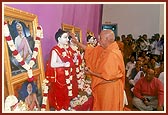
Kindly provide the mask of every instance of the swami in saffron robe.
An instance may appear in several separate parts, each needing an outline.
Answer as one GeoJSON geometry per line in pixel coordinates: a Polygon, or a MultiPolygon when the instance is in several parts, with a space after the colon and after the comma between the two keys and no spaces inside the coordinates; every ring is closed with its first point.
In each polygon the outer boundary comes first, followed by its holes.
{"type": "Polygon", "coordinates": [[[123,110],[124,96],[125,75],[125,68],[122,54],[116,42],[114,42],[105,49],[99,46],[97,46],[94,48],[90,47],[86,47],[85,54],[84,59],[85,57],[86,62],[86,66],[90,68],[93,72],[98,73],[102,75],[104,79],[99,78],[95,76],[92,76],[92,85],[91,83],[93,98],[94,96],[93,105],[93,111],[119,111],[123,110]]]}

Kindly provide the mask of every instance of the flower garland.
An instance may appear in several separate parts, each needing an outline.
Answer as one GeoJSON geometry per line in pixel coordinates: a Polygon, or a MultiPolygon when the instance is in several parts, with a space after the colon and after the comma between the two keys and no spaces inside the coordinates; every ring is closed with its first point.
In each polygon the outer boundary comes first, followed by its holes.
{"type": "Polygon", "coordinates": [[[44,38],[43,37],[43,30],[41,26],[39,26],[37,27],[37,31],[36,35],[35,44],[33,52],[32,57],[29,63],[26,63],[21,56],[17,50],[13,40],[10,35],[10,31],[9,30],[8,25],[5,21],[4,23],[4,35],[6,40],[9,47],[12,52],[12,54],[23,68],[27,70],[28,77],[28,81],[31,82],[34,80],[33,71],[32,73],[32,68],[35,63],[37,55],[38,55],[38,51],[40,43],[40,39],[44,38]]]}
{"type": "Polygon", "coordinates": [[[49,89],[48,85],[49,81],[46,79],[44,79],[42,84],[43,96],[42,102],[41,111],[45,111],[46,109],[47,100],[48,94],[48,89],[49,89]]]}
{"type": "MultiPolygon", "coordinates": [[[[73,76],[72,75],[69,75],[69,72],[68,72],[69,70],[68,69],[65,69],[66,83],[67,83],[67,88],[68,88],[68,96],[71,96],[74,95],[72,94],[72,83],[71,83],[71,80],[72,80],[73,76]]],[[[70,71],[71,71],[71,70],[70,71]]]]}
{"type": "Polygon", "coordinates": [[[70,63],[70,67],[65,68],[66,83],[67,84],[68,92],[68,96],[73,96],[72,91],[72,83],[71,82],[73,78],[72,71],[73,68],[71,67],[74,63],[73,62],[73,54],[72,56],[73,52],[68,48],[71,48],[66,46],[62,47],[59,43],[56,51],[59,56],[63,61],[64,59],[64,62],[69,62],[70,63]]]}
{"type": "Polygon", "coordinates": [[[18,98],[17,100],[16,96],[12,95],[10,95],[6,97],[5,102],[5,111],[12,111],[11,108],[13,106],[17,104],[18,102],[18,98]]]}
{"type": "MultiPolygon", "coordinates": [[[[43,94],[43,98],[42,102],[41,111],[45,111],[46,109],[47,100],[48,96],[48,92],[49,86],[48,88],[49,81],[46,79],[44,79],[42,84],[43,94]]],[[[71,81],[73,77],[71,74],[72,70],[72,68],[68,68],[70,67],[66,68],[65,67],[65,72],[64,70],[66,78],[66,82],[68,90],[68,96],[72,96],[73,95],[72,92],[72,86],[71,81]]],[[[68,52],[68,53],[65,51],[66,50],[58,46],[56,50],[55,50],[57,53],[61,58],[61,59],[65,60],[69,60],[70,57],[71,59],[71,55],[69,54],[72,54],[68,52]]]]}
{"type": "MultiPolygon", "coordinates": [[[[68,92],[68,96],[72,96],[73,95],[72,92],[72,86],[71,82],[73,78],[72,74],[71,76],[72,68],[70,67],[66,68],[65,69],[66,83],[67,84],[68,92]]],[[[61,59],[68,61],[71,59],[72,59],[72,54],[71,56],[72,52],[68,51],[67,52],[68,48],[64,47],[66,48],[62,48],[62,52],[63,51],[61,55],[62,55],[63,58],[61,59]]],[[[70,65],[72,65],[71,62],[70,65]]]]}

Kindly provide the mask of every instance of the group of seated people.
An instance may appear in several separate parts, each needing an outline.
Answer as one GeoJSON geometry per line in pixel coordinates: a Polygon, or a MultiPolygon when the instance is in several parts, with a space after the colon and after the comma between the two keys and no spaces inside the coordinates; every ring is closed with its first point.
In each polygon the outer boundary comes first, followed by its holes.
{"type": "MultiPolygon", "coordinates": [[[[129,57],[130,58],[125,59],[126,73],[126,79],[128,79],[128,81],[127,81],[130,86],[130,90],[133,98],[131,103],[139,110],[144,111],[156,111],[154,110],[163,111],[164,109],[164,64],[163,53],[164,55],[163,48],[164,48],[162,44],[162,52],[161,50],[159,54],[152,53],[152,50],[149,49],[150,47],[146,49],[144,49],[140,47],[140,51],[138,52],[134,49],[129,57]]],[[[153,44],[147,44],[150,46],[153,44]]],[[[158,36],[158,34],[155,35],[158,36]]],[[[156,50],[156,45],[155,48],[156,50]]]]}

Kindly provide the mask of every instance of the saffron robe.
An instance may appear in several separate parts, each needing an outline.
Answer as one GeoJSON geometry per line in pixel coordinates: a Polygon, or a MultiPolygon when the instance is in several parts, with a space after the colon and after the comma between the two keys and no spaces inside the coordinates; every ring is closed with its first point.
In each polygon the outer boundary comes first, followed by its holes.
{"type": "Polygon", "coordinates": [[[84,57],[86,61],[86,66],[88,66],[93,72],[98,73],[102,75],[104,79],[99,78],[95,76],[92,76],[92,85],[91,83],[92,93],[94,98],[93,105],[93,111],[118,111],[123,110],[124,96],[125,75],[125,67],[122,54],[116,42],[114,42],[105,49],[99,46],[94,47],[96,48],[90,47],[86,47],[85,53],[84,57]]]}

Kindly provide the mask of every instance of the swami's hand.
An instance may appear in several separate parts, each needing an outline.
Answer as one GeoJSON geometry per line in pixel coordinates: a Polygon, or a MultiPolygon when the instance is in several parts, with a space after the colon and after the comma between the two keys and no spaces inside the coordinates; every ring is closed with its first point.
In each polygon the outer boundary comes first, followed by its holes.
{"type": "Polygon", "coordinates": [[[91,75],[95,76],[95,77],[105,80],[107,79],[104,79],[102,75],[98,73],[96,73],[92,71],[87,67],[85,67],[85,73],[91,75]]]}
{"type": "Polygon", "coordinates": [[[76,39],[74,34],[73,33],[69,33],[69,36],[73,37],[71,39],[71,41],[76,44],[78,43],[77,39],[76,39]]]}
{"type": "Polygon", "coordinates": [[[93,72],[87,67],[85,67],[85,73],[91,75],[93,75],[93,72]]]}

